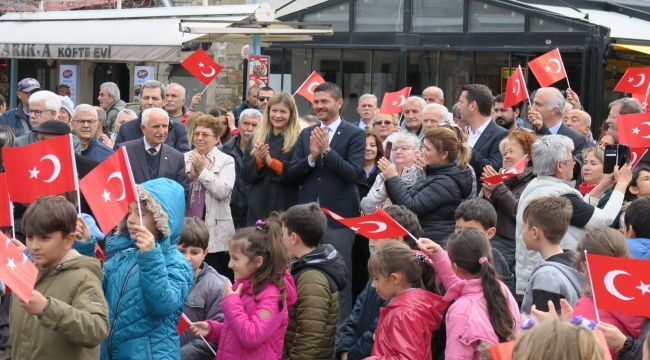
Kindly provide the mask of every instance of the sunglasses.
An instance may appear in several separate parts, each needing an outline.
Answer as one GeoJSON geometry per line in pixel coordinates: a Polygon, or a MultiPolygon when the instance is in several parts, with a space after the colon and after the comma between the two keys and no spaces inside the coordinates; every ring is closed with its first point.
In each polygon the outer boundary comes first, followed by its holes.
{"type": "Polygon", "coordinates": [[[269,101],[271,97],[263,96],[259,96],[258,98],[258,102],[259,101],[265,102],[263,101],[269,101]]]}
{"type": "Polygon", "coordinates": [[[377,121],[376,120],[375,125],[392,125],[393,123],[393,122],[389,120],[384,120],[386,121],[377,121]]]}

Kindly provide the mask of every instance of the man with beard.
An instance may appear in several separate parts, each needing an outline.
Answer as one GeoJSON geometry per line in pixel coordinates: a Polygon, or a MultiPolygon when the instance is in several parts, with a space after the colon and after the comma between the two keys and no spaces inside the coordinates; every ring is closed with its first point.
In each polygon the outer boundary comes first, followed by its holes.
{"type": "Polygon", "coordinates": [[[510,107],[504,107],[504,94],[500,94],[495,97],[493,106],[493,110],[492,117],[496,123],[507,130],[511,133],[518,130],[531,131],[528,129],[526,129],[519,124],[519,120],[521,109],[522,102],[517,104],[510,107]]]}

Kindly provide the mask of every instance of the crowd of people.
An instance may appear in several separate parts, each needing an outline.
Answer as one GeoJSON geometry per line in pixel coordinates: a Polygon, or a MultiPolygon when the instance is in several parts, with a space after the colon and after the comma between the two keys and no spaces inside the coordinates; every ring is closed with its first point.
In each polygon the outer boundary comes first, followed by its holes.
{"type": "Polygon", "coordinates": [[[14,242],[38,266],[39,274],[29,303],[7,293],[2,298],[0,334],[8,359],[453,359],[486,359],[493,345],[514,341],[513,359],[650,359],[649,319],[596,308],[584,252],[612,257],[650,259],[650,156],[606,170],[604,148],[618,143],[617,116],[645,111],[637,100],[627,97],[612,102],[602,127],[596,130],[575,91],[546,87],[531,93],[531,103],[504,107],[504,96],[479,83],[460,87],[453,108],[446,108],[444,91],[434,86],[404,100],[401,114],[381,114],[375,94],[359,96],[358,119],[342,119],[343,96],[339,87],[326,81],[315,88],[310,114],[299,114],[293,95],[267,87],[250,87],[245,101],[232,110],[199,111],[200,93],[186,106],[186,90],[178,83],[144,82],[136,107],[122,101],[117,83],[101,83],[97,105],[75,104],[67,97],[42,89],[37,79],[25,78],[17,84],[18,106],[0,115],[0,147],[21,146],[72,133],[79,179],[123,146],[127,152],[138,195],[122,222],[106,236],[100,231],[84,198],[77,210],[75,194],[42,197],[30,204],[16,204],[14,211],[14,242]],[[382,209],[410,235],[369,240],[321,211],[321,207],[348,219],[382,209]],[[483,179],[505,173],[521,162],[526,166],[514,176],[496,184],[483,179]],[[98,247],[104,251],[105,261],[96,260],[98,247]],[[186,317],[191,322],[186,329],[178,324],[186,317]]]}

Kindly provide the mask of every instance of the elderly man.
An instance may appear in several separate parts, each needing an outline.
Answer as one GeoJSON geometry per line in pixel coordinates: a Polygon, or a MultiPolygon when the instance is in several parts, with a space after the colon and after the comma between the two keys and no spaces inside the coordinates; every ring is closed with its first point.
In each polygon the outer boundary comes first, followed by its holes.
{"type": "Polygon", "coordinates": [[[164,108],[168,113],[171,121],[173,122],[184,123],[184,121],[189,115],[189,108],[185,104],[186,91],[184,87],[177,83],[170,83],[166,88],[165,103],[164,108]]]}
{"type": "Polygon", "coordinates": [[[422,109],[422,118],[423,132],[430,128],[435,128],[446,123],[447,125],[450,114],[446,107],[438,103],[429,103],[422,109]]]}
{"type": "Polygon", "coordinates": [[[427,104],[438,103],[436,104],[444,105],[444,95],[443,90],[436,86],[428,86],[430,87],[425,88],[423,92],[422,93],[422,97],[425,101],[427,104]]]}
{"type": "Polygon", "coordinates": [[[127,104],[120,98],[120,90],[117,84],[113,82],[105,82],[100,85],[100,89],[98,99],[100,107],[106,111],[106,121],[101,125],[106,129],[112,129],[116,116],[127,104]]]}
{"type": "Polygon", "coordinates": [[[275,93],[274,89],[270,87],[260,87],[257,93],[257,109],[263,114],[265,113],[268,103],[270,99],[275,93]]]}
{"type": "Polygon", "coordinates": [[[411,96],[406,98],[402,106],[403,110],[402,115],[403,113],[404,120],[401,125],[400,132],[406,132],[415,134],[422,143],[425,134],[422,130],[422,110],[426,104],[425,100],[420,97],[415,96],[411,96]]]}
{"type": "Polygon", "coordinates": [[[643,109],[639,101],[633,98],[625,97],[614,101],[609,104],[609,113],[606,122],[616,128],[618,115],[622,115],[638,113],[642,113],[643,109]]]}
{"type": "Polygon", "coordinates": [[[371,121],[374,117],[378,110],[377,105],[377,97],[372,94],[364,94],[359,97],[357,111],[359,114],[360,118],[358,122],[354,122],[360,129],[365,130],[369,126],[371,121]]]}
{"type": "Polygon", "coordinates": [[[0,124],[9,126],[17,137],[28,132],[32,129],[30,118],[29,99],[31,95],[40,90],[40,83],[36,80],[32,78],[24,78],[17,85],[17,91],[16,95],[20,101],[20,104],[15,108],[13,108],[3,113],[0,117],[0,124]]]}
{"type": "MultiPolygon", "coordinates": [[[[165,86],[157,80],[149,80],[142,84],[140,99],[140,105],[142,110],[153,108],[158,108],[162,109],[164,105],[165,93],[165,86]]],[[[170,122],[168,126],[169,133],[166,137],[165,143],[183,153],[190,150],[188,135],[185,126],[177,122],[170,122]]],[[[131,140],[140,139],[143,135],[141,128],[142,120],[138,118],[136,121],[128,122],[121,126],[115,141],[115,148],[122,143],[131,140]]]]}
{"type": "MultiPolygon", "coordinates": [[[[523,213],[530,200],[544,196],[563,196],[571,201],[573,210],[569,229],[563,238],[561,244],[563,249],[576,250],[576,246],[585,229],[610,226],[620,211],[626,189],[632,178],[631,171],[628,165],[613,174],[616,184],[609,200],[603,209],[595,207],[584,201],[581,193],[570,184],[573,174],[573,169],[575,162],[572,154],[573,150],[573,141],[568,137],[561,135],[546,135],[533,144],[531,152],[534,171],[537,177],[530,182],[521,194],[517,207],[516,220],[516,288],[518,294],[522,294],[533,269],[543,260],[537,252],[527,251],[523,237],[524,228],[523,219],[523,213]]],[[[591,192],[590,196],[599,197],[608,190],[607,186],[600,186],[591,192]]]]}
{"type": "MultiPolygon", "coordinates": [[[[170,123],[168,114],[164,109],[152,107],[144,110],[141,115],[142,119],[140,127],[144,137],[129,141],[123,144],[128,153],[135,182],[139,184],[152,179],[163,177],[171,179],[176,181],[185,187],[189,184],[188,177],[185,171],[185,164],[183,154],[165,143],[168,134],[170,123]]],[[[123,129],[126,125],[135,123],[135,120],[122,126],[123,129]]]]}
{"type": "Polygon", "coordinates": [[[73,125],[74,131],[80,141],[81,154],[99,163],[103,162],[107,158],[113,153],[112,149],[97,140],[96,135],[101,122],[100,122],[97,111],[93,106],[86,104],[80,104],[75,109],[73,113],[73,125]]]}
{"type": "Polygon", "coordinates": [[[230,208],[235,228],[245,227],[248,208],[247,195],[248,184],[241,178],[240,173],[243,162],[244,153],[255,129],[262,119],[262,115],[257,109],[248,108],[241,112],[238,124],[238,128],[239,132],[230,139],[227,143],[223,145],[222,152],[231,156],[235,161],[236,179],[231,198],[230,208]]]}
{"type": "Polygon", "coordinates": [[[592,121],[591,116],[587,112],[580,110],[570,110],[565,116],[565,122],[567,127],[571,128],[584,136],[587,140],[589,144],[594,146],[598,143],[594,139],[590,128],[592,121]]]}
{"type": "Polygon", "coordinates": [[[250,86],[247,92],[246,100],[233,109],[233,114],[235,118],[236,126],[239,121],[241,112],[249,108],[256,109],[257,107],[257,93],[260,87],[256,86],[250,86]]]}

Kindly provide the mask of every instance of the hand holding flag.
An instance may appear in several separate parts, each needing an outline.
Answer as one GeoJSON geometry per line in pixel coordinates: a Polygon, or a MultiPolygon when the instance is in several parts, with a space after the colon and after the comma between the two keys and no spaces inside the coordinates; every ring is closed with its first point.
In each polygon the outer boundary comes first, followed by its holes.
{"type": "Polygon", "coordinates": [[[482,181],[488,183],[496,185],[519,174],[523,173],[525,169],[527,161],[527,156],[525,156],[516,163],[509,169],[506,172],[488,177],[482,179],[482,181]]]}
{"type": "Polygon", "coordinates": [[[567,78],[567,85],[568,83],[568,79],[559,49],[557,48],[540,56],[527,63],[529,67],[542,87],[547,87],[560,80],[567,78]]]}
{"type": "Polygon", "coordinates": [[[335,213],[325,208],[321,208],[325,214],[329,215],[334,219],[346,226],[355,232],[370,239],[379,239],[403,236],[410,236],[417,242],[418,240],[380,208],[374,213],[360,217],[348,218],[344,218],[335,213]]]}
{"type": "Polygon", "coordinates": [[[38,273],[38,269],[16,245],[10,239],[0,232],[0,279],[24,302],[29,303],[34,288],[38,273]]]}
{"type": "MultiPolygon", "coordinates": [[[[177,326],[177,331],[180,337],[183,333],[183,332],[192,326],[199,327],[203,325],[203,324],[207,325],[207,329],[200,329],[203,330],[207,330],[205,337],[209,332],[209,326],[207,322],[199,322],[193,324],[187,316],[183,312],[179,318],[177,326]]],[[[203,334],[198,334],[200,337],[208,347],[215,357],[217,353],[213,350],[212,346],[208,343],[203,334]]]]}
{"type": "Polygon", "coordinates": [[[411,91],[411,87],[406,87],[396,92],[385,92],[380,108],[380,114],[392,114],[401,113],[404,109],[402,107],[405,99],[409,97],[411,91]]]}

